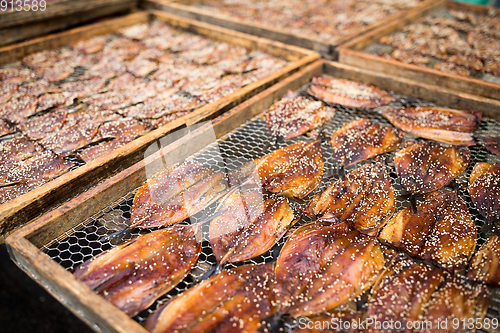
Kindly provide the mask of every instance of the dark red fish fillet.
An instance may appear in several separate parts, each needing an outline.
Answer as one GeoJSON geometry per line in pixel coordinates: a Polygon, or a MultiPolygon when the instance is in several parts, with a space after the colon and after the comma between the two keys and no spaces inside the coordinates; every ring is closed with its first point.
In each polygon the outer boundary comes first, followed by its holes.
{"type": "Polygon", "coordinates": [[[18,84],[16,83],[2,83],[0,86],[0,104],[7,102],[16,92],[18,88],[18,84]]]}
{"type": "Polygon", "coordinates": [[[153,333],[168,332],[186,333],[191,332],[259,332],[263,325],[262,320],[274,314],[276,307],[273,290],[274,284],[274,277],[272,264],[254,264],[241,266],[231,269],[225,270],[198,284],[173,298],[170,302],[161,307],[151,316],[147,320],[144,325],[147,330],[153,333]]]}
{"type": "Polygon", "coordinates": [[[111,121],[122,119],[122,117],[114,112],[102,110],[98,107],[94,107],[90,106],[80,110],[76,112],[69,113],[67,116],[66,121],[64,125],[64,128],[70,127],[78,123],[89,122],[94,122],[98,124],[111,121]]]}
{"type": "Polygon", "coordinates": [[[108,79],[122,74],[126,71],[126,67],[123,62],[121,57],[116,55],[108,57],[104,57],[97,63],[87,70],[80,78],[83,79],[89,79],[95,77],[104,79],[108,79]]]}
{"type": "Polygon", "coordinates": [[[500,163],[493,164],[485,163],[477,163],[470,174],[469,181],[468,191],[477,210],[489,221],[493,221],[500,218],[500,163]]]}
{"type": "Polygon", "coordinates": [[[0,117],[7,121],[11,123],[17,124],[23,122],[25,119],[34,114],[37,107],[37,97],[32,95],[26,95],[16,98],[12,99],[0,106],[0,117]]]}
{"type": "Polygon", "coordinates": [[[132,98],[133,93],[128,90],[119,90],[115,91],[110,91],[99,94],[94,95],[90,97],[83,99],[83,102],[88,104],[99,108],[103,110],[115,110],[126,106],[131,104],[132,98]]]}
{"type": "Polygon", "coordinates": [[[472,259],[466,276],[471,279],[495,286],[500,286],[500,237],[494,234],[492,234],[476,253],[472,259]]]}
{"type": "Polygon", "coordinates": [[[60,129],[66,121],[66,117],[68,112],[65,110],[57,110],[41,116],[29,119],[22,123],[17,126],[17,129],[25,135],[32,140],[40,140],[46,137],[56,131],[60,129]]]}
{"type": "Polygon", "coordinates": [[[447,270],[458,271],[464,268],[474,251],[476,245],[477,231],[473,220],[464,201],[454,192],[439,193],[434,192],[429,194],[427,199],[417,205],[417,213],[413,213],[411,207],[406,208],[400,211],[393,216],[379,234],[379,239],[390,246],[406,252],[413,257],[431,260],[447,270]]]}
{"type": "Polygon", "coordinates": [[[331,143],[335,160],[339,165],[348,166],[384,153],[394,150],[402,144],[405,134],[394,131],[390,126],[383,126],[376,124],[365,118],[361,118],[350,122],[338,129],[332,134],[331,143]]]}
{"type": "Polygon", "coordinates": [[[21,135],[15,137],[8,140],[0,141],[0,163],[4,164],[9,161],[21,161],[26,159],[32,156],[36,152],[40,149],[39,145],[29,140],[27,137],[21,135]]]}
{"type": "Polygon", "coordinates": [[[195,265],[201,251],[201,236],[199,228],[186,225],[176,225],[149,233],[99,254],[76,268],[74,272],[75,277],[80,280],[131,317],[146,309],[159,297],[165,294],[179,283],[191,270],[195,265]]]}
{"type": "Polygon", "coordinates": [[[165,100],[160,100],[154,99],[117,111],[124,116],[140,119],[155,119],[178,112],[188,111],[196,107],[196,102],[183,96],[173,94],[171,97],[165,100]]]}
{"type": "Polygon", "coordinates": [[[326,106],[321,102],[308,99],[302,96],[296,95],[290,90],[285,97],[271,106],[265,114],[267,126],[272,135],[281,140],[289,139],[305,133],[312,129],[322,126],[334,118],[336,109],[326,106]]]}
{"type": "Polygon", "coordinates": [[[38,99],[38,105],[35,112],[40,112],[46,110],[50,108],[59,107],[69,106],[69,105],[73,104],[76,95],[70,92],[59,92],[61,93],[47,94],[42,95],[38,99]]]}
{"type": "Polygon", "coordinates": [[[387,92],[370,85],[368,85],[353,81],[341,79],[336,79],[330,76],[324,75],[322,76],[313,77],[309,90],[310,94],[326,102],[334,104],[338,104],[350,107],[354,107],[373,108],[378,106],[385,105],[396,100],[395,98],[387,92]]]}
{"type": "Polygon", "coordinates": [[[397,174],[401,185],[406,192],[414,194],[421,194],[431,192],[441,188],[446,185],[464,171],[469,163],[471,154],[468,148],[445,147],[435,142],[424,141],[418,143],[408,142],[407,146],[399,150],[395,155],[394,160],[397,174]]]}
{"type": "Polygon", "coordinates": [[[445,108],[431,107],[406,107],[408,108],[390,109],[386,109],[381,114],[388,119],[394,126],[413,135],[454,145],[475,145],[474,132],[480,122],[481,116],[481,111],[465,111],[445,108]]]}
{"type": "Polygon", "coordinates": [[[486,149],[492,153],[497,155],[500,156],[500,136],[496,137],[491,137],[483,140],[483,143],[486,149]]]}
{"type": "Polygon", "coordinates": [[[104,156],[115,151],[117,149],[125,145],[132,140],[114,139],[113,140],[106,142],[101,143],[97,145],[86,148],[82,151],[77,153],[76,156],[82,160],[87,163],[93,161],[99,157],[104,156]]]}
{"type": "Polygon", "coordinates": [[[334,215],[340,220],[347,223],[351,227],[365,234],[376,235],[386,222],[393,214],[395,209],[395,191],[384,165],[379,163],[372,165],[365,165],[349,173],[344,179],[340,179],[327,187],[323,192],[316,195],[311,201],[306,209],[309,214],[318,218],[325,216],[334,215]]]}
{"type": "Polygon", "coordinates": [[[17,184],[10,186],[0,187],[0,204],[1,204],[5,203],[22,195],[43,184],[39,183],[35,184],[19,183],[21,184],[17,184]]]}
{"type": "Polygon", "coordinates": [[[288,229],[298,218],[289,204],[288,199],[271,194],[264,193],[259,185],[250,181],[230,191],[221,201],[215,213],[219,212],[223,213],[210,222],[210,245],[220,267],[229,262],[237,262],[253,258],[266,252],[283,236],[288,229]]]}
{"type": "Polygon", "coordinates": [[[44,148],[52,151],[62,157],[69,155],[76,149],[81,148],[90,143],[96,134],[99,126],[99,123],[89,121],[85,121],[69,127],[64,127],[58,131],[55,132],[41,140],[40,143],[44,148]]]}
{"type": "Polygon", "coordinates": [[[95,140],[111,138],[122,140],[126,140],[130,141],[134,139],[139,136],[147,130],[147,126],[143,123],[134,119],[130,118],[124,118],[108,122],[107,122],[100,126],[97,134],[95,140]]]}
{"type": "Polygon", "coordinates": [[[92,94],[96,93],[102,90],[105,86],[106,80],[101,78],[93,78],[89,80],[76,81],[68,82],[61,85],[60,86],[61,89],[70,93],[75,97],[85,97],[92,94]]]}
{"type": "Polygon", "coordinates": [[[346,224],[334,219],[329,221],[321,220],[300,227],[290,236],[281,251],[276,264],[276,290],[281,306],[281,312],[290,314],[295,317],[314,315],[329,310],[353,300],[371,286],[375,281],[385,264],[385,259],[379,243],[375,238],[363,235],[356,231],[350,231],[346,224]]]}

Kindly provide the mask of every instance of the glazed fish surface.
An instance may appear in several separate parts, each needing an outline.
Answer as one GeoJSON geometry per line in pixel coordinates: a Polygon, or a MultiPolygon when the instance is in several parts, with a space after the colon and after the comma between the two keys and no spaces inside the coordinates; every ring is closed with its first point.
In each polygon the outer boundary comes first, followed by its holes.
{"type": "Polygon", "coordinates": [[[187,162],[180,165],[176,165],[167,170],[161,172],[143,184],[138,190],[134,198],[131,210],[131,223],[129,228],[150,228],[173,224],[185,219],[208,206],[222,195],[228,188],[225,174],[221,172],[216,172],[200,163],[187,162]]]}
{"type": "Polygon", "coordinates": [[[253,258],[266,252],[282,237],[291,225],[299,218],[290,206],[287,198],[265,193],[257,183],[247,182],[232,190],[222,199],[215,213],[223,212],[210,222],[209,234],[211,247],[220,267],[229,262],[236,262],[253,258]]]}
{"type": "Polygon", "coordinates": [[[182,333],[193,332],[218,332],[222,333],[229,332],[256,332],[265,328],[261,322],[265,318],[273,314],[275,310],[273,289],[274,285],[274,274],[272,264],[249,264],[226,270],[198,284],[178,295],[148,318],[144,325],[147,330],[153,333],[161,332],[165,333],[170,332],[182,333]]]}
{"type": "Polygon", "coordinates": [[[483,143],[486,149],[490,152],[499,156],[500,156],[500,136],[496,136],[498,137],[491,137],[483,140],[483,143]]]}
{"type": "Polygon", "coordinates": [[[360,108],[372,108],[388,104],[391,102],[395,101],[395,98],[387,92],[370,85],[343,79],[337,79],[327,75],[313,77],[308,93],[328,103],[337,104],[349,107],[360,108]]]}
{"type": "Polygon", "coordinates": [[[476,245],[477,233],[475,224],[464,201],[454,191],[444,193],[434,192],[429,194],[426,200],[421,202],[417,206],[417,212],[413,213],[410,207],[404,209],[395,214],[387,223],[380,233],[379,238],[382,242],[407,253],[413,257],[429,260],[450,271],[459,271],[464,268],[472,255],[476,245]]]}
{"type": "Polygon", "coordinates": [[[348,166],[368,159],[381,154],[394,150],[400,146],[404,139],[404,134],[393,130],[391,126],[382,126],[372,122],[364,117],[345,124],[334,132],[331,137],[331,142],[334,158],[340,166],[348,166]]]}
{"type": "Polygon", "coordinates": [[[380,163],[370,165],[366,165],[354,170],[345,177],[329,185],[323,192],[318,194],[311,200],[306,209],[307,213],[318,218],[329,214],[333,215],[353,228],[365,234],[376,235],[386,222],[393,214],[395,209],[395,190],[384,165],[380,163]]]}
{"type": "Polygon", "coordinates": [[[492,222],[500,218],[500,163],[492,164],[481,162],[475,165],[469,177],[469,182],[468,191],[475,206],[479,213],[485,217],[488,222],[492,222]]]}
{"type": "Polygon", "coordinates": [[[500,238],[498,235],[492,234],[476,253],[472,259],[467,273],[467,277],[490,285],[499,286],[500,284],[500,238]]]}
{"type": "Polygon", "coordinates": [[[426,141],[417,143],[408,142],[406,147],[396,152],[394,159],[397,175],[401,185],[406,192],[417,195],[434,191],[439,189],[446,185],[464,171],[469,163],[471,154],[468,148],[445,147],[437,143],[426,141]]]}
{"type": "Polygon", "coordinates": [[[278,299],[281,303],[279,312],[297,317],[314,315],[337,307],[357,297],[373,284],[384,266],[385,260],[379,242],[374,238],[349,229],[348,225],[333,217],[329,219],[321,219],[298,228],[288,239],[281,251],[276,264],[276,278],[278,299]]]}
{"type": "Polygon", "coordinates": [[[392,261],[388,268],[384,273],[378,283],[372,288],[367,305],[368,310],[366,316],[367,320],[382,322],[398,322],[402,324],[399,329],[394,325],[390,328],[378,328],[374,325],[366,330],[367,333],[379,333],[400,332],[402,327],[408,327],[407,325],[415,322],[421,319],[433,294],[444,280],[445,276],[444,271],[438,268],[431,268],[424,264],[418,264],[403,255],[399,254],[392,261]]]}
{"type": "Polygon", "coordinates": [[[323,155],[320,140],[313,141],[302,141],[277,150],[262,157],[248,163],[238,170],[230,174],[230,182],[233,184],[241,182],[249,177],[253,178],[267,191],[281,196],[285,196],[291,199],[302,199],[315,188],[321,181],[324,169],[323,155]]]}
{"type": "Polygon", "coordinates": [[[275,103],[269,108],[265,114],[267,126],[272,135],[279,140],[286,140],[303,134],[314,128],[320,127],[332,120],[336,111],[335,109],[324,105],[322,101],[314,101],[303,96],[297,95],[292,91],[289,91],[286,96],[279,101],[275,103]]]}
{"type": "Polygon", "coordinates": [[[159,297],[165,294],[179,283],[191,270],[197,262],[201,249],[201,232],[197,226],[176,225],[149,233],[110,249],[94,257],[77,267],[74,272],[74,276],[130,316],[134,316],[141,311],[146,309],[159,297]]]}
{"type": "Polygon", "coordinates": [[[481,111],[465,111],[445,108],[433,107],[405,107],[407,108],[387,109],[382,111],[382,115],[390,121],[393,125],[402,130],[416,136],[441,142],[454,145],[462,145],[466,146],[475,145],[474,132],[481,120],[481,111]]]}

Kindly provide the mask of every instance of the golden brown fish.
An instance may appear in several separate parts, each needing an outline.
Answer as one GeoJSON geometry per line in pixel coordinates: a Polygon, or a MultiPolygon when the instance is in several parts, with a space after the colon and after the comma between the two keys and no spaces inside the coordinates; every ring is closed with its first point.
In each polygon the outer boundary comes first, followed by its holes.
{"type": "Polygon", "coordinates": [[[476,253],[472,259],[470,265],[467,275],[468,278],[488,284],[496,286],[500,286],[500,236],[493,234],[488,239],[480,248],[476,253]]]}
{"type": "Polygon", "coordinates": [[[131,317],[146,309],[159,297],[165,294],[179,283],[191,270],[197,262],[201,249],[201,231],[197,226],[183,225],[176,225],[149,233],[101,253],[77,267],[74,272],[75,277],[80,280],[131,317]]]}
{"type": "Polygon", "coordinates": [[[406,208],[400,211],[393,216],[379,234],[379,240],[393,247],[406,252],[413,257],[429,260],[450,271],[458,271],[464,268],[474,251],[476,245],[477,231],[473,220],[464,201],[454,191],[444,193],[434,192],[429,194],[427,199],[417,205],[417,212],[413,213],[411,208],[406,208]]]}
{"type": "Polygon", "coordinates": [[[220,267],[229,262],[236,262],[246,260],[262,254],[269,250],[286,232],[291,225],[299,219],[290,206],[287,198],[265,193],[259,185],[252,182],[247,182],[230,191],[222,200],[215,212],[223,212],[210,222],[210,245],[220,267]]]}
{"type": "Polygon", "coordinates": [[[331,141],[335,161],[342,166],[348,166],[384,153],[394,150],[402,144],[404,138],[404,134],[393,130],[389,125],[383,127],[378,124],[373,123],[369,120],[365,118],[361,118],[350,122],[338,129],[332,134],[331,141]]]}
{"type": "Polygon", "coordinates": [[[465,111],[445,108],[433,107],[405,107],[405,108],[383,110],[382,115],[388,119],[394,126],[413,135],[454,145],[463,145],[467,146],[476,144],[474,137],[474,131],[480,123],[481,115],[481,111],[465,111]]]}
{"type": "Polygon", "coordinates": [[[444,280],[444,271],[438,268],[430,268],[424,264],[418,264],[400,254],[395,257],[380,281],[376,287],[372,288],[367,305],[368,309],[366,317],[366,323],[373,323],[364,331],[368,333],[376,333],[381,332],[388,333],[393,332],[395,333],[404,331],[404,329],[421,319],[433,294],[444,280]],[[378,327],[373,322],[388,323],[392,323],[392,326],[378,327]]]}
{"type": "Polygon", "coordinates": [[[310,94],[326,102],[334,104],[338,104],[350,107],[359,108],[373,108],[379,106],[385,105],[396,100],[391,94],[390,94],[373,86],[353,81],[342,79],[336,79],[327,75],[317,76],[312,79],[309,91],[310,94]]]}
{"type": "Polygon", "coordinates": [[[416,194],[422,194],[434,191],[441,188],[446,185],[465,170],[470,160],[471,153],[468,148],[445,147],[437,143],[426,141],[417,143],[409,142],[407,146],[398,151],[395,155],[394,160],[399,181],[404,190],[409,193],[416,194]]]}
{"type": "Polygon", "coordinates": [[[148,228],[162,226],[176,223],[185,219],[203,209],[220,197],[228,188],[225,175],[221,172],[215,172],[199,163],[188,162],[183,164],[175,166],[158,174],[153,178],[144,183],[138,190],[134,198],[133,205],[131,211],[131,223],[129,228],[148,228]]]}
{"type": "Polygon", "coordinates": [[[229,332],[252,332],[257,333],[263,327],[262,320],[275,312],[275,305],[273,289],[274,283],[273,264],[250,264],[226,270],[200,283],[178,295],[148,318],[144,325],[147,330],[153,333],[160,332],[164,333],[171,332],[181,333],[194,332],[218,332],[222,333],[229,332]]]}
{"type": "Polygon", "coordinates": [[[272,136],[280,140],[286,140],[298,136],[307,132],[312,129],[322,126],[334,118],[336,109],[325,106],[323,102],[311,100],[305,97],[297,95],[292,91],[289,91],[286,96],[279,101],[275,103],[269,108],[265,114],[267,126],[272,136]]]}
{"type": "Polygon", "coordinates": [[[266,191],[287,197],[293,199],[301,199],[313,190],[320,182],[322,178],[324,168],[323,157],[320,140],[314,141],[302,141],[277,150],[262,157],[248,163],[240,169],[230,175],[231,183],[237,183],[249,176],[255,177],[266,191]]]}
{"type": "Polygon", "coordinates": [[[477,210],[486,218],[488,222],[492,222],[500,218],[500,163],[492,164],[482,162],[475,165],[469,177],[469,182],[468,191],[477,210]]]}
{"type": "Polygon", "coordinates": [[[297,229],[289,238],[281,251],[276,264],[276,275],[277,291],[281,305],[280,312],[289,314],[295,317],[314,315],[341,305],[355,298],[371,286],[375,281],[385,264],[385,260],[379,244],[375,238],[361,234],[357,231],[351,231],[347,225],[334,218],[329,220],[323,219],[303,226],[297,229]]]}
{"type": "Polygon", "coordinates": [[[480,284],[472,284],[457,276],[450,276],[445,279],[444,285],[435,292],[426,309],[423,317],[419,318],[425,324],[425,328],[417,331],[429,333],[440,332],[460,333],[471,332],[475,332],[475,325],[467,326],[471,323],[483,323],[488,306],[488,300],[489,294],[487,288],[480,284]],[[438,322],[443,322],[443,318],[449,319],[446,328],[442,326],[438,326],[438,322]],[[453,325],[453,323],[459,323],[459,325],[453,325]]]}
{"type": "Polygon", "coordinates": [[[351,227],[365,234],[376,235],[386,222],[393,214],[395,209],[395,191],[390,178],[383,164],[379,163],[363,166],[349,173],[344,179],[340,179],[327,187],[323,192],[316,195],[308,205],[306,209],[307,213],[318,218],[328,214],[332,214],[340,220],[347,223],[351,227]]]}

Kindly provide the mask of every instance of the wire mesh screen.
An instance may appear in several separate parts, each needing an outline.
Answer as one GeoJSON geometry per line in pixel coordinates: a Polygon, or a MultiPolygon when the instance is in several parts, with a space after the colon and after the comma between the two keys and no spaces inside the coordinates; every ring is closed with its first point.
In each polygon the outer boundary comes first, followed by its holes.
{"type": "MultiPolygon", "coordinates": [[[[76,227],[69,230],[44,246],[42,250],[68,270],[74,269],[78,265],[113,246],[112,241],[102,241],[103,237],[125,228],[129,223],[132,204],[136,189],[132,189],[128,194],[93,216],[89,217],[76,227]]],[[[251,160],[262,156],[274,150],[302,140],[311,140],[306,134],[277,144],[270,135],[263,117],[258,115],[191,157],[196,161],[209,165],[214,169],[229,172],[235,170],[251,160]]],[[[155,310],[174,296],[189,288],[198,282],[203,274],[217,263],[208,241],[208,224],[203,226],[203,237],[202,252],[196,266],[184,280],[166,295],[157,300],[151,307],[133,318],[141,323],[155,310]]],[[[333,120],[318,130],[329,135],[342,125],[359,117],[364,117],[382,125],[391,125],[388,121],[373,110],[364,110],[332,105],[337,111],[333,120]]],[[[303,200],[306,202],[332,182],[338,179],[336,162],[330,144],[326,142],[322,144],[325,173],[320,185],[303,200]]],[[[466,184],[473,166],[478,162],[500,163],[500,157],[491,154],[481,146],[473,146],[471,150],[471,164],[457,179],[458,184],[466,184]]],[[[409,201],[404,196],[392,163],[395,152],[390,152],[381,157],[386,160],[386,166],[397,194],[396,212],[409,205],[409,201]]],[[[488,235],[479,232],[485,220],[475,209],[466,191],[462,190],[458,193],[465,200],[478,228],[478,247],[485,241],[488,235]]],[[[271,262],[275,259],[291,230],[267,253],[251,260],[236,264],[271,262]]],[[[500,289],[490,289],[491,297],[487,317],[500,318],[500,289]]],[[[495,133],[500,135],[500,124],[493,120],[483,119],[477,132],[477,136],[495,133]]],[[[428,106],[433,104],[406,96],[393,94],[397,99],[391,106],[428,106]]],[[[198,222],[214,213],[217,202],[203,211],[191,217],[190,222],[198,222]]],[[[368,160],[346,168],[346,173],[367,163],[374,163],[379,157],[368,160]]],[[[149,232],[133,230],[121,241],[136,237],[141,233],[149,232]]],[[[293,229],[313,220],[303,216],[293,229]]],[[[297,91],[297,93],[313,98],[307,94],[308,84],[297,91]]],[[[417,139],[408,134],[406,140],[417,139]]],[[[226,268],[234,267],[235,264],[226,264],[226,268]]],[[[288,330],[292,329],[295,324],[288,324],[288,330]]]]}

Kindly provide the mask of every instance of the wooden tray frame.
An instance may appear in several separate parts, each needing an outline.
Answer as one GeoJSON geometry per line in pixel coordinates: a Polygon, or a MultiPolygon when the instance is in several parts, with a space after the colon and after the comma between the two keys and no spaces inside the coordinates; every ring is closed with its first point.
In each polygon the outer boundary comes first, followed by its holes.
{"type": "Polygon", "coordinates": [[[20,229],[9,237],[6,242],[9,253],[14,262],[80,318],[97,331],[112,332],[146,332],[138,323],[128,317],[110,303],[92,291],[89,287],[75,279],[72,274],[40,250],[43,245],[60,236],[86,219],[119,199],[146,181],[146,167],[150,175],[152,170],[159,171],[163,169],[163,161],[167,160],[172,163],[181,162],[187,157],[210,144],[215,138],[220,138],[243,123],[267,109],[270,105],[284,96],[288,90],[295,90],[308,83],[315,74],[326,73],[337,77],[356,80],[400,93],[422,98],[431,97],[436,103],[453,106],[456,101],[463,107],[474,109],[483,107],[489,101],[470,96],[461,96],[458,100],[456,93],[439,88],[372,72],[333,62],[317,61],[241,104],[212,121],[195,129],[153,154],[95,187],[73,199],[64,205],[42,216],[32,223],[20,229]]]}
{"type": "Polygon", "coordinates": [[[374,30],[343,45],[338,50],[339,56],[338,61],[342,63],[383,73],[395,76],[408,78],[413,80],[443,87],[458,91],[494,99],[500,100],[500,84],[490,82],[474,78],[470,78],[454,74],[443,72],[435,69],[422,67],[412,64],[407,64],[396,60],[388,59],[362,52],[367,46],[377,42],[382,37],[400,30],[407,25],[416,21],[434,11],[444,8],[472,11],[482,13],[486,13],[491,10],[496,11],[500,16],[500,9],[452,1],[445,1],[419,12],[413,12],[404,17],[394,21],[387,25],[374,30]]]}
{"type": "Polygon", "coordinates": [[[188,31],[248,48],[261,50],[291,61],[286,66],[262,79],[252,83],[227,96],[200,108],[195,111],[142,136],[109,154],[98,158],[23,195],[0,205],[0,244],[4,241],[6,235],[40,214],[95,185],[101,181],[137,162],[141,159],[148,144],[164,136],[176,128],[188,126],[200,121],[213,118],[228,110],[248,98],[256,94],[308,64],[320,58],[319,54],[309,50],[245,34],[205,23],[195,21],[159,11],[143,11],[120,18],[82,27],[8,47],[0,48],[0,64],[15,61],[28,54],[73,43],[78,40],[112,32],[124,27],[146,22],[156,18],[188,31]]]}
{"type": "Polygon", "coordinates": [[[63,0],[55,2],[47,3],[45,11],[38,10],[20,11],[12,10],[0,11],[0,38],[0,45],[6,45],[61,29],[65,29],[71,26],[98,18],[118,13],[129,12],[137,7],[138,0],[63,0]]]}
{"type": "Polygon", "coordinates": [[[193,4],[199,3],[199,0],[143,0],[140,4],[143,8],[147,8],[161,10],[177,15],[221,26],[246,33],[271,39],[313,50],[319,53],[325,58],[333,60],[337,60],[337,47],[356,37],[364,34],[376,28],[385,26],[394,20],[400,19],[412,12],[418,12],[430,6],[432,7],[445,0],[426,0],[421,4],[411,9],[393,15],[375,24],[368,26],[358,33],[352,36],[346,36],[334,44],[327,43],[315,40],[313,37],[305,34],[294,34],[284,29],[266,27],[260,24],[241,22],[240,20],[223,15],[211,13],[202,9],[193,7],[193,4]]]}

